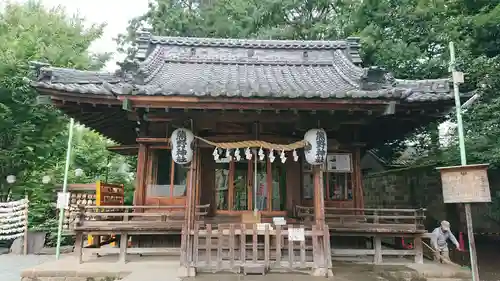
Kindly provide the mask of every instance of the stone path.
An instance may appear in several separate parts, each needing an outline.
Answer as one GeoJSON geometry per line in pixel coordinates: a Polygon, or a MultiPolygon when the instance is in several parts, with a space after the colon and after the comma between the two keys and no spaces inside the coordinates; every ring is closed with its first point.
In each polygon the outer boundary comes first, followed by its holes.
{"type": "Polygon", "coordinates": [[[25,256],[21,255],[4,254],[0,256],[0,281],[20,281],[20,273],[27,268],[35,266],[51,260],[55,260],[55,256],[49,255],[29,255],[25,256]]]}

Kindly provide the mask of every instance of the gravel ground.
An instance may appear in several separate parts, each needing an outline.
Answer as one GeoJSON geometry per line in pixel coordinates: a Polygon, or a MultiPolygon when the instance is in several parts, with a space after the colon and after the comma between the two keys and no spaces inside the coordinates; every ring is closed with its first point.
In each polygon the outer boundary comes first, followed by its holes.
{"type": "Polygon", "coordinates": [[[45,262],[56,258],[52,255],[26,255],[28,256],[18,255],[4,254],[0,256],[0,281],[20,281],[20,273],[24,270],[28,268],[32,267],[45,262]]]}

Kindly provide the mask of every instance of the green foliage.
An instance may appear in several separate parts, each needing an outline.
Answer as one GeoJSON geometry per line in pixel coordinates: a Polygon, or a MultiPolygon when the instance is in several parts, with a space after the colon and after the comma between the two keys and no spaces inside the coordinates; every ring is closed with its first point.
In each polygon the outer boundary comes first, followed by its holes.
{"type": "MultiPolygon", "coordinates": [[[[37,2],[30,1],[23,4],[7,3],[0,12],[0,201],[10,198],[16,199],[28,194],[30,201],[30,213],[29,222],[31,227],[49,232],[53,238],[57,225],[55,205],[55,183],[62,183],[68,134],[66,117],[52,107],[36,105],[35,101],[36,93],[24,82],[24,78],[30,75],[29,62],[33,60],[47,62],[55,66],[83,69],[100,69],[108,58],[110,54],[91,54],[87,51],[91,43],[102,35],[103,25],[92,25],[88,27],[82,19],[77,17],[68,17],[63,9],[46,10],[37,2]],[[6,175],[16,175],[17,183],[10,185],[6,183],[6,175]],[[42,178],[45,174],[53,178],[50,184],[42,185],[42,178]]],[[[113,182],[125,183],[129,192],[133,189],[129,172],[128,160],[124,157],[112,154],[105,148],[110,142],[97,134],[79,126],[75,133],[71,171],[78,167],[85,171],[84,177],[78,178],[71,172],[69,182],[91,183],[97,178],[113,182]]]]}
{"type": "Polygon", "coordinates": [[[45,164],[48,158],[56,155],[59,151],[53,151],[54,138],[58,136],[63,129],[65,118],[50,106],[34,106],[36,93],[25,83],[23,78],[29,75],[28,62],[34,60],[46,61],[58,66],[85,68],[93,68],[101,66],[103,62],[91,58],[87,52],[90,43],[101,35],[103,26],[93,26],[85,28],[82,20],[78,18],[70,18],[65,15],[63,10],[58,9],[50,11],[45,10],[39,3],[30,1],[24,4],[7,4],[5,8],[0,14],[0,131],[0,186],[0,200],[5,199],[11,190],[5,181],[6,176],[12,174],[18,177],[18,182],[25,182],[23,172],[37,169],[45,164]]]}

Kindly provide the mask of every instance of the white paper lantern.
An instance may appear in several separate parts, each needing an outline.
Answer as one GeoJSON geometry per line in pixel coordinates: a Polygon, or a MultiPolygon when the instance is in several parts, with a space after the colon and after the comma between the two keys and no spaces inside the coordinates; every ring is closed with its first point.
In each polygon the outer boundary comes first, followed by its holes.
{"type": "Polygon", "coordinates": [[[78,168],[76,169],[75,170],[75,175],[76,177],[80,177],[83,176],[84,173],[82,169],[78,168]]]}
{"type": "Polygon", "coordinates": [[[326,160],[327,150],[327,136],[326,132],[322,129],[312,129],[307,131],[303,139],[308,142],[304,150],[305,160],[312,165],[319,165],[324,164],[326,160]]]}
{"type": "Polygon", "coordinates": [[[173,131],[171,137],[171,141],[172,147],[171,152],[173,161],[178,164],[186,164],[192,161],[193,155],[193,149],[192,145],[194,140],[194,136],[191,131],[183,128],[180,128],[173,131]]]}
{"type": "Polygon", "coordinates": [[[6,178],[7,183],[11,184],[15,183],[16,179],[16,176],[12,175],[8,175],[6,178]]]}
{"type": "Polygon", "coordinates": [[[47,184],[49,183],[51,179],[50,176],[47,175],[42,177],[42,182],[43,184],[47,184]]]}

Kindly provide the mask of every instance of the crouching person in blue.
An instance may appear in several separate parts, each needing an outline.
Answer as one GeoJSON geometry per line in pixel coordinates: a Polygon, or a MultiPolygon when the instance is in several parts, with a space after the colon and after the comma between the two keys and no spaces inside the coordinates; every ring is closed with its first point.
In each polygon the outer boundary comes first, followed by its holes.
{"type": "Polygon", "coordinates": [[[435,251],[434,257],[435,261],[443,263],[443,259],[449,260],[449,252],[448,245],[447,241],[449,240],[455,245],[457,249],[460,249],[460,246],[457,240],[453,234],[450,230],[450,223],[447,221],[442,221],[440,227],[435,228],[432,233],[431,244],[435,251]]]}

